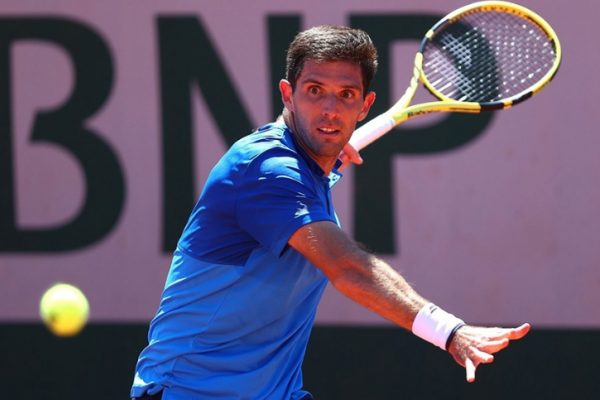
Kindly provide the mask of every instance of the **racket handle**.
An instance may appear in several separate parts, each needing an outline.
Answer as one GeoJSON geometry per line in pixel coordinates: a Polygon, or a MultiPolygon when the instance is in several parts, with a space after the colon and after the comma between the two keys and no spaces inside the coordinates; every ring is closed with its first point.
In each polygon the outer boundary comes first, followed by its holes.
{"type": "Polygon", "coordinates": [[[396,125],[394,119],[389,114],[385,113],[378,116],[367,123],[355,131],[351,137],[350,142],[357,150],[361,150],[391,130],[396,125]]]}

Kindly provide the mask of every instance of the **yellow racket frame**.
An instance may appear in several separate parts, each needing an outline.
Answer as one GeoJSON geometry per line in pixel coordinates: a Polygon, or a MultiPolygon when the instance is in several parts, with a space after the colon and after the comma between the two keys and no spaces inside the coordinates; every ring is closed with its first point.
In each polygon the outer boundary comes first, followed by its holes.
{"type": "Polygon", "coordinates": [[[354,132],[350,142],[359,150],[365,147],[404,121],[418,116],[435,112],[450,112],[477,113],[508,108],[521,102],[533,96],[543,88],[552,80],[559,68],[562,57],[562,51],[558,37],[552,27],[540,16],[527,8],[513,3],[501,1],[482,1],[465,6],[454,11],[446,16],[427,32],[415,57],[413,75],[409,86],[404,94],[389,110],[375,118],[354,132]],[[539,27],[548,37],[549,41],[553,44],[556,57],[554,64],[542,79],[531,87],[524,91],[501,101],[487,103],[467,102],[456,101],[445,96],[434,88],[423,73],[423,51],[426,45],[438,30],[468,14],[488,11],[497,11],[511,13],[528,20],[539,27]],[[429,102],[408,106],[417,91],[420,81],[439,101],[429,102]]]}

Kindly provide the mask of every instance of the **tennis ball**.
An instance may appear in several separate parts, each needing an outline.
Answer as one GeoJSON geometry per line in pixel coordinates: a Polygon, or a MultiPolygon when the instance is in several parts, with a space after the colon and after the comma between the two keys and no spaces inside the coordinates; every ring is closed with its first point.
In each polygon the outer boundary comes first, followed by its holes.
{"type": "Polygon", "coordinates": [[[40,301],[40,315],[45,324],[51,332],[58,336],[64,337],[73,336],[79,333],[86,323],[89,315],[89,304],[84,294],[77,287],[67,284],[61,283],[53,286],[45,292],[40,301]]]}

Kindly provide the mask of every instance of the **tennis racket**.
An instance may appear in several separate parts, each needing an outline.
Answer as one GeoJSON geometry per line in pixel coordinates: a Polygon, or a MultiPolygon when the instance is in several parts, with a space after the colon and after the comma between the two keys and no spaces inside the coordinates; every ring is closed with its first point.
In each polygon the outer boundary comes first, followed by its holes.
{"type": "Polygon", "coordinates": [[[359,151],[406,120],[422,115],[435,112],[455,112],[474,113],[509,108],[530,98],[548,84],[555,75],[561,61],[561,47],[557,36],[549,24],[529,9],[512,3],[500,1],[483,1],[462,7],[444,17],[427,32],[415,57],[413,76],[405,93],[389,110],[373,119],[355,131],[350,141],[359,151]],[[409,106],[420,82],[440,101],[425,103],[409,106]]]}

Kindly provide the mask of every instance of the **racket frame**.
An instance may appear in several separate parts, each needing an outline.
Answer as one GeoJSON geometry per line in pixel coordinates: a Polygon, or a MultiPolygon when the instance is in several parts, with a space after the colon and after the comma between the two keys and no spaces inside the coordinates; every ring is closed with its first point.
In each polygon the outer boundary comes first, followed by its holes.
{"type": "MultiPolygon", "coordinates": [[[[457,102],[445,96],[434,88],[422,71],[422,55],[425,48],[431,39],[438,31],[443,30],[446,26],[467,15],[475,13],[486,12],[503,12],[513,14],[530,22],[535,25],[548,36],[549,42],[553,45],[556,56],[553,66],[538,82],[526,90],[501,101],[494,102],[472,103],[480,105],[480,110],[475,112],[498,110],[508,108],[521,102],[533,96],[548,84],[553,78],[558,70],[561,61],[562,51],[560,43],[556,34],[552,27],[542,18],[537,14],[530,10],[524,7],[513,3],[501,1],[482,1],[465,6],[456,10],[449,14],[433,26],[427,33],[420,46],[418,53],[421,57],[417,56],[415,59],[415,65],[420,71],[420,80],[427,89],[431,93],[442,101],[451,102],[457,102]]],[[[466,104],[468,102],[458,102],[466,104]]]]}
{"type": "Polygon", "coordinates": [[[426,34],[415,57],[413,72],[413,76],[405,93],[389,110],[371,120],[355,131],[350,141],[359,151],[385,134],[404,121],[422,115],[437,112],[479,113],[485,111],[491,111],[509,108],[535,95],[551,81],[558,70],[562,56],[561,45],[555,32],[549,24],[537,14],[527,8],[513,3],[502,1],[481,1],[460,8],[447,15],[432,27],[426,34]],[[553,65],[543,78],[526,90],[501,101],[483,103],[458,101],[449,98],[436,90],[423,73],[423,51],[435,33],[449,24],[466,15],[479,12],[489,12],[491,11],[500,11],[514,14],[531,22],[546,34],[554,47],[556,58],[553,65]],[[418,88],[419,83],[440,100],[408,106],[412,100],[418,88]]]}

